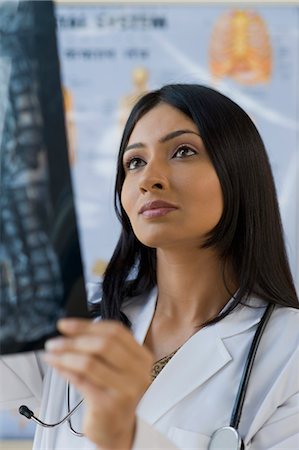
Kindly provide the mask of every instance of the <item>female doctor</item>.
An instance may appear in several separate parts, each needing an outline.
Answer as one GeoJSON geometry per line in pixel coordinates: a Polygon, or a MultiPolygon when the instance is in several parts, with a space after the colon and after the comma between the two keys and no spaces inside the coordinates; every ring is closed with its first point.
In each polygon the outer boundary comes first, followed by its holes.
{"type": "Polygon", "coordinates": [[[286,257],[275,189],[268,159],[261,139],[252,121],[240,107],[223,95],[209,88],[196,85],[168,85],[141,98],[132,110],[124,131],[118,159],[115,201],[117,213],[122,225],[121,235],[104,277],[101,294],[96,287],[90,297],[104,321],[65,319],[58,322],[62,336],[47,342],[45,358],[33,355],[3,358],[2,367],[10,384],[7,402],[10,406],[24,402],[31,407],[41,398],[40,419],[51,424],[66,415],[64,395],[67,379],[70,383],[70,409],[83,398],[83,402],[73,415],[71,425],[76,434],[71,434],[67,422],[55,428],[37,428],[34,450],[94,449],[103,450],[156,449],[189,449],[228,448],[225,443],[209,448],[214,431],[228,426],[253,338],[268,305],[274,305],[259,344],[249,380],[242,412],[237,425],[245,449],[258,450],[299,449],[299,320],[298,301],[286,257]],[[42,381],[45,365],[50,365],[42,381]]]}

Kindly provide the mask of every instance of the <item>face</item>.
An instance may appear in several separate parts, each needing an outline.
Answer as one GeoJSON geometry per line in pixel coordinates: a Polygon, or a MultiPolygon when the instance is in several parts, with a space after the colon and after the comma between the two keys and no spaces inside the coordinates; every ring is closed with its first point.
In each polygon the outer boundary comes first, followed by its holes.
{"type": "Polygon", "coordinates": [[[223,209],[222,192],[218,177],[205,149],[197,127],[192,120],[177,109],[166,104],[159,104],[143,116],[136,124],[131,135],[123,157],[123,163],[126,173],[121,195],[122,205],[128,216],[136,236],[144,245],[155,248],[165,248],[183,246],[200,246],[208,232],[212,230],[219,220],[223,209]]]}

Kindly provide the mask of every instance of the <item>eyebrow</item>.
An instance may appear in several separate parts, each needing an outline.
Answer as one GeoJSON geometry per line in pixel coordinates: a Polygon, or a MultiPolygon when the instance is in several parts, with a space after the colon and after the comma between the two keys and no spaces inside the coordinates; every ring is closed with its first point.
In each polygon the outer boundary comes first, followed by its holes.
{"type": "MultiPolygon", "coordinates": [[[[164,143],[181,135],[186,134],[194,134],[200,137],[201,137],[200,134],[194,131],[188,129],[184,129],[180,130],[173,131],[160,138],[159,141],[160,143],[164,143]]],[[[137,142],[130,145],[125,148],[124,153],[129,150],[136,148],[145,148],[146,146],[145,144],[141,142],[137,142]]]]}

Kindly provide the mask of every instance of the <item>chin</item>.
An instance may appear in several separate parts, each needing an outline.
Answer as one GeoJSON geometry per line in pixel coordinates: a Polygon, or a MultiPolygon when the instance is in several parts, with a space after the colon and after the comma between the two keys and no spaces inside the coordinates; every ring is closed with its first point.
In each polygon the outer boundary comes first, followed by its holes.
{"type": "Polygon", "coordinates": [[[145,246],[151,248],[157,248],[155,249],[162,248],[160,249],[166,248],[164,249],[169,248],[177,246],[180,241],[179,240],[177,234],[174,236],[172,236],[168,233],[165,235],[161,233],[156,233],[155,235],[151,234],[149,237],[149,235],[145,236],[144,234],[140,235],[136,235],[137,239],[145,246]]]}
{"type": "Polygon", "coordinates": [[[160,247],[159,242],[159,241],[152,239],[141,239],[137,238],[140,243],[147,247],[152,248],[156,248],[160,247]]]}
{"type": "Polygon", "coordinates": [[[145,246],[152,248],[156,248],[163,247],[173,241],[169,239],[169,236],[162,236],[160,232],[156,234],[147,235],[141,234],[136,234],[137,239],[145,246]]]}

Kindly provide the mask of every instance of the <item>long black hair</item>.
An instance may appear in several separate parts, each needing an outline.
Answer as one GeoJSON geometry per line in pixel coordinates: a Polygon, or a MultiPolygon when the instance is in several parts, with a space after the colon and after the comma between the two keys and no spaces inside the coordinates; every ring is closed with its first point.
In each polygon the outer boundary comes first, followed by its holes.
{"type": "Polygon", "coordinates": [[[121,204],[120,198],[125,175],[123,164],[123,154],[135,125],[142,116],[160,103],[164,103],[176,108],[192,119],[197,126],[207,152],[219,178],[222,190],[224,207],[222,215],[218,223],[206,238],[203,246],[217,249],[224,265],[229,262],[234,272],[239,288],[226,313],[207,323],[211,323],[221,319],[238,304],[252,294],[256,295],[270,303],[298,308],[299,304],[291,274],[286,253],[276,191],[268,157],[262,140],[253,122],[241,107],[222,94],[208,87],[191,84],[177,84],[165,86],[158,90],[145,94],[135,105],[129,117],[124,130],[119,150],[115,188],[115,209],[122,226],[120,237],[104,275],[102,289],[101,314],[103,318],[120,320],[128,326],[130,322],[120,310],[126,298],[145,293],[156,285],[156,250],[145,246],[135,237],[128,217],[121,204]]]}

